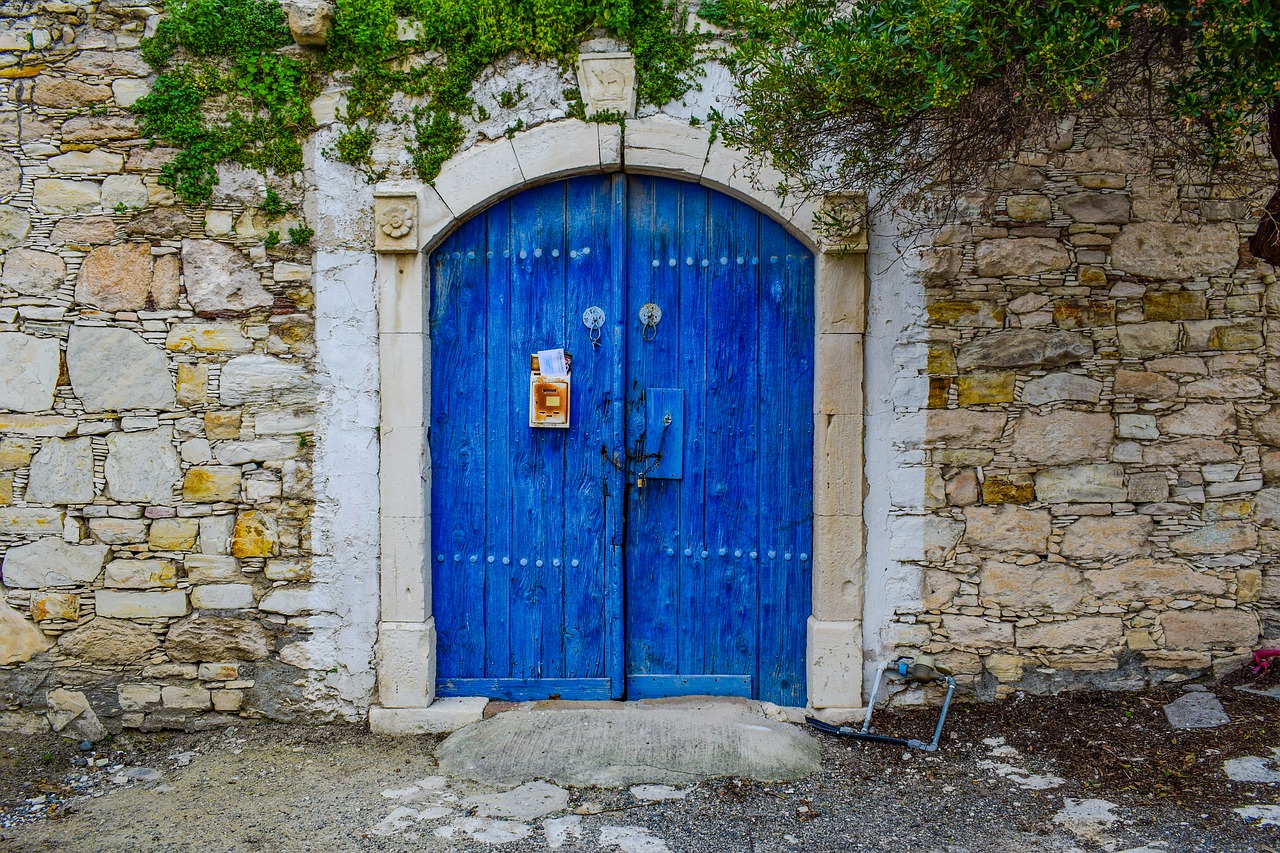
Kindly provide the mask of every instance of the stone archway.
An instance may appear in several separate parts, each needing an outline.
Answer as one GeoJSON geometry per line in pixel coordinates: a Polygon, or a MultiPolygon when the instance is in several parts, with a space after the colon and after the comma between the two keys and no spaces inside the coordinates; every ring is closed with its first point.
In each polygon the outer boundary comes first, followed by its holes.
{"type": "Polygon", "coordinates": [[[821,234],[814,224],[815,205],[791,202],[764,188],[778,183],[767,174],[754,181],[742,154],[712,141],[706,131],[664,116],[628,121],[626,127],[566,120],[546,124],[508,139],[475,145],[449,162],[433,184],[381,183],[375,190],[381,416],[380,511],[380,614],[377,650],[378,701],[369,714],[373,730],[393,734],[451,730],[478,717],[484,700],[458,699],[435,700],[435,629],[431,606],[429,548],[430,476],[426,434],[430,404],[423,380],[430,370],[425,311],[425,257],[454,227],[494,201],[540,183],[577,175],[621,171],[665,175],[699,182],[737,198],[771,216],[815,252],[814,546],[812,607],[808,621],[807,666],[809,703],[814,709],[840,715],[861,706],[864,557],[863,391],[862,386],[866,296],[865,233],[821,234]]]}

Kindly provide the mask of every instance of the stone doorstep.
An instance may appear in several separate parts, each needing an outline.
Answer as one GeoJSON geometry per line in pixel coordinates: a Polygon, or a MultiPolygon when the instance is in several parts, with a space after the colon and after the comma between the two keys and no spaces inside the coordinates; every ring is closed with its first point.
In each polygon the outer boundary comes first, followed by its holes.
{"type": "MultiPolygon", "coordinates": [[[[369,726],[372,733],[394,737],[427,734],[447,734],[483,719],[484,711],[490,700],[486,697],[449,697],[435,700],[430,706],[418,708],[388,708],[373,704],[369,710],[369,726]]],[[[775,706],[770,703],[754,703],[760,705],[762,713],[769,717],[801,725],[805,716],[811,716],[834,725],[851,725],[861,723],[866,714],[866,708],[795,708],[775,706]]],[[[551,703],[539,702],[515,703],[513,710],[555,707],[565,708],[614,707],[632,703],[556,701],[551,703]]],[[[650,705],[655,701],[675,702],[723,698],[723,697],[673,697],[669,700],[646,700],[650,705]]]]}

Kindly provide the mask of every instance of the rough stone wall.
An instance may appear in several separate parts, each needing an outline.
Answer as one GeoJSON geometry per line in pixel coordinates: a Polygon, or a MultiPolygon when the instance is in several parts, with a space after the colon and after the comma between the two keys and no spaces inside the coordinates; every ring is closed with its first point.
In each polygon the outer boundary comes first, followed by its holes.
{"type": "Polygon", "coordinates": [[[371,647],[336,653],[330,636],[334,615],[311,575],[312,461],[316,430],[315,314],[310,247],[263,245],[266,234],[299,224],[304,206],[300,179],[272,183],[295,212],[272,222],[257,210],[267,188],[261,174],[226,168],[208,209],[184,207],[155,179],[171,152],[140,139],[127,107],[146,92],[152,75],[135,48],[157,22],[157,10],[135,0],[5,3],[0,11],[0,546],[4,551],[0,574],[0,727],[44,724],[92,735],[101,727],[202,727],[244,716],[358,715],[369,697],[371,647]]]}
{"type": "Polygon", "coordinates": [[[919,600],[898,605],[887,641],[900,649],[936,652],[955,665],[967,689],[987,697],[1084,685],[1131,686],[1235,668],[1261,638],[1280,635],[1280,404],[1279,290],[1271,267],[1250,257],[1242,242],[1253,231],[1250,204],[1175,178],[1169,163],[1151,162],[1105,131],[1068,125],[1046,147],[1010,162],[989,198],[975,198],[969,221],[943,229],[920,255],[926,296],[927,392],[925,440],[909,447],[922,488],[922,547],[907,573],[919,600]]]}

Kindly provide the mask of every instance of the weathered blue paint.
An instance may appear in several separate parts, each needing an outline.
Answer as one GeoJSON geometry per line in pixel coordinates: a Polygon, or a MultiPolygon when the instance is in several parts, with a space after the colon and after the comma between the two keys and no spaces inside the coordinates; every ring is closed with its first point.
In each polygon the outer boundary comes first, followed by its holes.
{"type": "Polygon", "coordinates": [[[531,189],[472,218],[431,255],[433,588],[441,695],[486,695],[513,699],[634,697],[704,693],[754,696],[785,704],[803,704],[812,520],[813,268],[811,254],[768,218],[708,188],[666,179],[619,175],[579,178],[531,189]],[[562,346],[572,355],[571,429],[528,428],[529,354],[562,346]],[[580,318],[594,304],[607,316],[597,346],[580,318]],[[662,322],[646,330],[639,313],[647,302],[662,308],[662,322]]]}

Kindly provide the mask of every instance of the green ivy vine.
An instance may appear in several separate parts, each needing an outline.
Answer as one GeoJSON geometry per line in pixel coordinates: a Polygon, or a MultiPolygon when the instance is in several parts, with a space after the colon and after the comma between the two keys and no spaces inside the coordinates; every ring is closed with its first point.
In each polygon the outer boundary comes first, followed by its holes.
{"type": "MultiPolygon", "coordinates": [[[[142,40],[143,57],[160,72],[152,91],[133,106],[144,134],[179,151],[163,169],[160,181],[189,203],[205,202],[212,196],[218,162],[234,162],[283,175],[302,169],[302,141],[317,128],[309,106],[328,80],[340,77],[349,85],[345,108],[338,118],[344,126],[328,156],[358,167],[375,179],[371,155],[379,124],[402,125],[415,173],[430,182],[465,140],[464,118],[486,119],[488,113],[471,99],[472,86],[485,67],[511,53],[535,59],[573,63],[578,43],[597,28],[629,45],[636,58],[638,101],[660,105],[681,96],[693,85],[706,35],[688,30],[688,13],[674,0],[336,0],[333,26],[326,47],[313,51],[294,46],[284,13],[276,0],[167,0],[167,14],[152,37],[142,40]],[[399,92],[417,103],[404,114],[393,114],[392,99],[399,92]],[[413,23],[412,38],[401,38],[399,20],[413,23]]],[[[573,89],[569,113],[587,118],[573,89]]],[[[523,93],[508,93],[513,105],[523,93]]]]}

